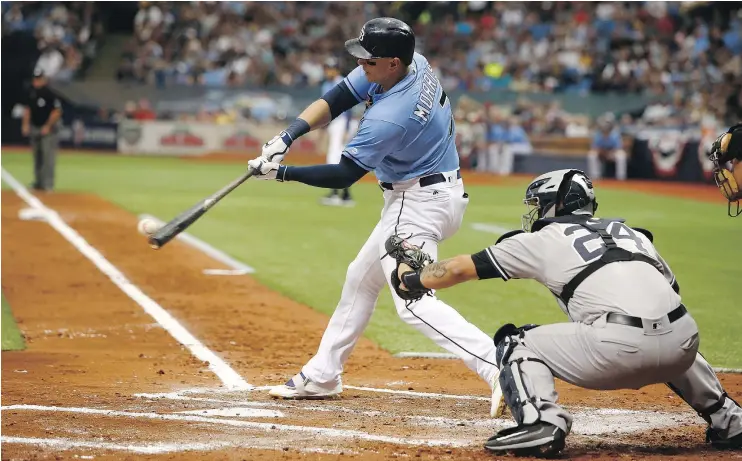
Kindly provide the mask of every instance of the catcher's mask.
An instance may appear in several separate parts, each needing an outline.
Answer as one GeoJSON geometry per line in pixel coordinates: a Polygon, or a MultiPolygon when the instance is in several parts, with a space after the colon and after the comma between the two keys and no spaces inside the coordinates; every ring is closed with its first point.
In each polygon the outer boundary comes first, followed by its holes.
{"type": "MultiPolygon", "coordinates": [[[[742,160],[742,124],[738,124],[730,128],[727,132],[720,135],[712,145],[709,155],[710,160],[713,164],[713,173],[714,179],[722,194],[728,201],[728,215],[731,217],[739,216],[742,212],[742,192],[738,183],[729,166],[733,159],[742,160]],[[729,138],[724,138],[729,134],[729,138]]],[[[739,163],[737,168],[742,168],[739,163]]]]}
{"type": "Polygon", "coordinates": [[[528,210],[522,217],[522,228],[525,232],[529,232],[534,222],[539,219],[574,214],[593,215],[598,206],[596,199],[592,182],[584,172],[574,169],[566,169],[546,173],[534,179],[527,188],[524,200],[528,210]]]}

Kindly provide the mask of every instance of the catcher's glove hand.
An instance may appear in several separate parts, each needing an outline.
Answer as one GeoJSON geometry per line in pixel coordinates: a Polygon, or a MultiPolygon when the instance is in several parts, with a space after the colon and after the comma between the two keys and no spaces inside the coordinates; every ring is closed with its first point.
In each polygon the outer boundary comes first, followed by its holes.
{"type": "Polygon", "coordinates": [[[420,299],[425,295],[430,293],[431,289],[409,289],[408,287],[402,288],[398,272],[401,264],[409,266],[412,270],[417,272],[421,271],[424,267],[433,262],[433,259],[419,247],[412,244],[397,235],[391,235],[385,243],[385,248],[388,254],[396,259],[397,267],[392,271],[391,278],[391,284],[398,296],[404,300],[409,301],[415,301],[420,299]]]}
{"type": "Polygon", "coordinates": [[[728,215],[734,217],[742,214],[742,174],[742,123],[732,127],[725,133],[718,137],[714,143],[708,157],[713,163],[713,173],[715,181],[721,192],[728,201],[728,215]],[[736,212],[731,206],[736,202],[736,212]]]}

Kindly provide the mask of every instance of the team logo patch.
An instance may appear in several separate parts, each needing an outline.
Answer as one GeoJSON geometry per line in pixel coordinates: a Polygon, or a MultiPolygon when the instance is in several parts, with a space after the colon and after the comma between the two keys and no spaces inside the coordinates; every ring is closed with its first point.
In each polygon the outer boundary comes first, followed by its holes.
{"type": "Polygon", "coordinates": [[[132,122],[123,122],[119,127],[118,133],[120,138],[124,140],[127,144],[132,145],[138,144],[141,139],[142,135],[142,129],[140,124],[132,122]]]}
{"type": "Polygon", "coordinates": [[[363,27],[360,32],[359,39],[360,42],[362,42],[364,38],[365,34],[365,30],[363,27]]]}

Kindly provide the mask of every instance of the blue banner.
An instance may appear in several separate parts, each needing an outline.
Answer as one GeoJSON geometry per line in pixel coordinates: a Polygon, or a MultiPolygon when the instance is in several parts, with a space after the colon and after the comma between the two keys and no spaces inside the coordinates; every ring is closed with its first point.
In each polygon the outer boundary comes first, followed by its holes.
{"type": "Polygon", "coordinates": [[[117,150],[117,124],[113,123],[95,122],[88,122],[78,119],[73,121],[71,125],[67,125],[63,126],[59,129],[58,136],[60,147],[69,148],[78,148],[108,150],[117,150]]]}

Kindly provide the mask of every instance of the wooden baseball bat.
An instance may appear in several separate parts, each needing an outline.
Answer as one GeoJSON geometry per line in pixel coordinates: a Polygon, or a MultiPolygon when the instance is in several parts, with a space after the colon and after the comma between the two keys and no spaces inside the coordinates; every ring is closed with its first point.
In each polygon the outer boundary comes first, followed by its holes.
{"type": "Polygon", "coordinates": [[[192,207],[179,215],[173,219],[152,235],[148,239],[150,246],[154,249],[159,249],[191,225],[212,207],[237,187],[248,179],[253,175],[254,171],[251,167],[248,171],[210,196],[202,200],[192,207]]]}

